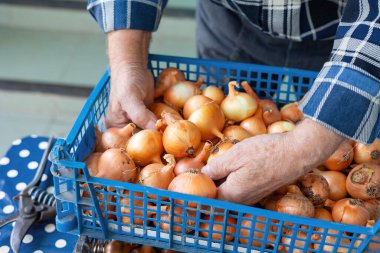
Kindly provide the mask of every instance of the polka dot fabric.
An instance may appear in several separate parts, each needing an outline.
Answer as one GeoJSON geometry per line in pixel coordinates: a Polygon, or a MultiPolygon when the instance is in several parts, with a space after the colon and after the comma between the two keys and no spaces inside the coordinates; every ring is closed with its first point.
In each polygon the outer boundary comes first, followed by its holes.
{"type": "MultiPolygon", "coordinates": [[[[18,202],[13,202],[12,197],[16,195],[21,190],[25,188],[32,180],[37,170],[40,161],[46,147],[48,138],[40,137],[34,135],[13,141],[11,147],[3,157],[0,157],[0,219],[12,214],[18,210],[18,202]]],[[[21,245],[20,250],[21,253],[28,252],[43,253],[50,252],[61,253],[72,252],[76,242],[77,236],[58,232],[55,227],[54,220],[49,220],[42,223],[35,223],[27,233],[21,245]]],[[[7,252],[11,252],[10,243],[10,236],[13,226],[9,224],[0,229],[0,253],[7,252]]],[[[39,187],[46,190],[51,193],[54,190],[52,177],[49,169],[51,164],[48,162],[41,180],[39,187]]]]}

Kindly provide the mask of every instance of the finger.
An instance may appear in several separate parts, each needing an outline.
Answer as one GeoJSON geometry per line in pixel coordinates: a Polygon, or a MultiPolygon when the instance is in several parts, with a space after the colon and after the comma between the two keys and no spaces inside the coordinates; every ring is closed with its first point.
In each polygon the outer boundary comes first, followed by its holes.
{"type": "Polygon", "coordinates": [[[236,163],[234,163],[230,162],[234,160],[235,152],[231,149],[222,155],[213,159],[209,162],[208,161],[207,165],[202,168],[202,172],[204,173],[214,180],[218,180],[227,177],[231,172],[235,171],[239,168],[236,163]]]}
{"type": "Polygon", "coordinates": [[[255,203],[255,199],[249,198],[251,196],[248,196],[246,191],[242,191],[241,188],[245,186],[241,185],[237,185],[235,180],[232,180],[232,175],[227,180],[218,187],[218,199],[225,201],[243,204],[248,205],[255,203]]]}
{"type": "Polygon", "coordinates": [[[129,119],[139,127],[143,129],[155,129],[155,124],[157,120],[156,116],[149,110],[147,108],[143,102],[144,101],[142,101],[138,99],[130,98],[126,103],[122,104],[122,109],[127,112],[129,119]]]}
{"type": "Polygon", "coordinates": [[[105,122],[107,128],[114,127],[123,127],[128,123],[130,122],[126,114],[121,108],[121,107],[117,102],[116,105],[112,105],[110,104],[107,109],[106,114],[105,122]]]}

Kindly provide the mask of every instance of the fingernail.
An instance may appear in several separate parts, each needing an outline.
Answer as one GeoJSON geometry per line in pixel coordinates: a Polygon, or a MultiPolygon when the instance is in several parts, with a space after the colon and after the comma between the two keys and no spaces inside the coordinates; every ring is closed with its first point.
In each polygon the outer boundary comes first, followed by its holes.
{"type": "Polygon", "coordinates": [[[207,175],[211,178],[211,175],[210,177],[209,172],[210,168],[209,165],[205,165],[202,169],[201,172],[207,175]]]}

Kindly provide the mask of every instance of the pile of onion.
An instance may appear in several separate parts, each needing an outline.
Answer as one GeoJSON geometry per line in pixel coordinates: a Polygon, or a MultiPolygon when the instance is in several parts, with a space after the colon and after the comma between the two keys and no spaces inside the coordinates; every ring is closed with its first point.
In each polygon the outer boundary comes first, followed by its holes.
{"type": "Polygon", "coordinates": [[[204,231],[200,231],[200,235],[204,237],[209,238],[209,232],[210,230],[212,239],[220,241],[222,238],[222,233],[224,232],[225,234],[224,241],[229,242],[233,240],[236,233],[236,226],[237,222],[235,218],[229,217],[227,218],[224,226],[224,216],[217,215],[213,216],[213,220],[210,220],[210,216],[206,214],[206,216],[202,218],[207,221],[205,222],[201,222],[200,224],[200,228],[206,230],[204,231]],[[212,227],[210,227],[211,223],[213,223],[212,227]]]}
{"type": "Polygon", "coordinates": [[[349,194],[354,198],[362,199],[363,200],[367,200],[376,198],[380,198],[380,165],[374,164],[365,164],[367,163],[358,165],[352,169],[347,177],[346,184],[346,188],[349,194]]]}
{"type": "Polygon", "coordinates": [[[176,84],[167,89],[164,94],[164,102],[169,105],[175,107],[173,108],[181,109],[183,108],[187,100],[193,96],[200,94],[201,94],[201,92],[199,88],[203,83],[203,78],[199,78],[197,82],[195,83],[187,81],[183,81],[176,84]]]}
{"type": "Polygon", "coordinates": [[[304,176],[298,181],[298,186],[305,197],[306,196],[314,205],[315,206],[322,206],[328,198],[330,192],[329,185],[327,181],[323,176],[313,173],[309,173],[304,176]]]}
{"type": "Polygon", "coordinates": [[[157,80],[154,97],[156,98],[162,96],[168,88],[180,82],[185,81],[185,77],[183,73],[178,69],[173,67],[169,67],[160,72],[160,73],[157,78],[157,80]]]}
{"type": "Polygon", "coordinates": [[[201,151],[195,158],[184,158],[178,161],[175,167],[174,171],[175,175],[179,175],[191,169],[198,169],[199,171],[205,166],[205,162],[209,156],[212,147],[212,143],[206,142],[201,151]]]}
{"type": "Polygon", "coordinates": [[[377,137],[373,143],[367,146],[367,145],[361,143],[357,143],[355,146],[354,153],[354,159],[356,163],[380,163],[380,141],[377,137]]]}
{"type": "Polygon", "coordinates": [[[287,121],[291,121],[296,124],[297,123],[303,119],[304,117],[303,113],[298,109],[298,104],[296,101],[295,103],[291,103],[286,105],[282,107],[280,111],[282,119],[282,120],[287,121]]]}
{"type": "Polygon", "coordinates": [[[215,86],[209,86],[202,90],[202,95],[211,99],[218,103],[220,105],[225,97],[225,96],[222,90],[219,88],[215,86]]]}
{"type": "Polygon", "coordinates": [[[365,206],[363,200],[349,198],[345,198],[340,200],[336,202],[332,210],[332,216],[334,221],[343,223],[348,224],[355,225],[364,226],[370,218],[370,213],[365,206]]]}
{"type": "Polygon", "coordinates": [[[313,204],[308,198],[304,196],[298,187],[294,185],[290,185],[289,188],[288,193],[279,200],[276,204],[276,211],[283,213],[288,214],[307,217],[314,217],[315,211],[313,204]]]}
{"type": "Polygon", "coordinates": [[[330,170],[336,171],[340,171],[348,167],[351,163],[353,159],[354,155],[353,148],[350,141],[344,141],[338,148],[329,158],[323,165],[330,170]]]}

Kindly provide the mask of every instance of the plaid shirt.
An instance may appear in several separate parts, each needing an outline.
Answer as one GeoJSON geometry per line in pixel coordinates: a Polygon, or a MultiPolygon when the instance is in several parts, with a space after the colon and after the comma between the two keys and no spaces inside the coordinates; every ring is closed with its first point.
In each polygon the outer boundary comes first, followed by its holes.
{"type": "MultiPolygon", "coordinates": [[[[376,137],[380,137],[380,122],[379,118],[380,96],[380,2],[375,0],[229,0],[210,0],[240,14],[251,24],[271,36],[299,41],[310,40],[335,39],[334,47],[329,60],[320,72],[313,86],[299,106],[306,116],[320,123],[337,133],[351,139],[370,144],[376,137]]],[[[100,26],[105,32],[122,29],[136,29],[150,31],[157,30],[163,10],[167,4],[167,0],[89,0],[88,9],[100,26]]]]}

